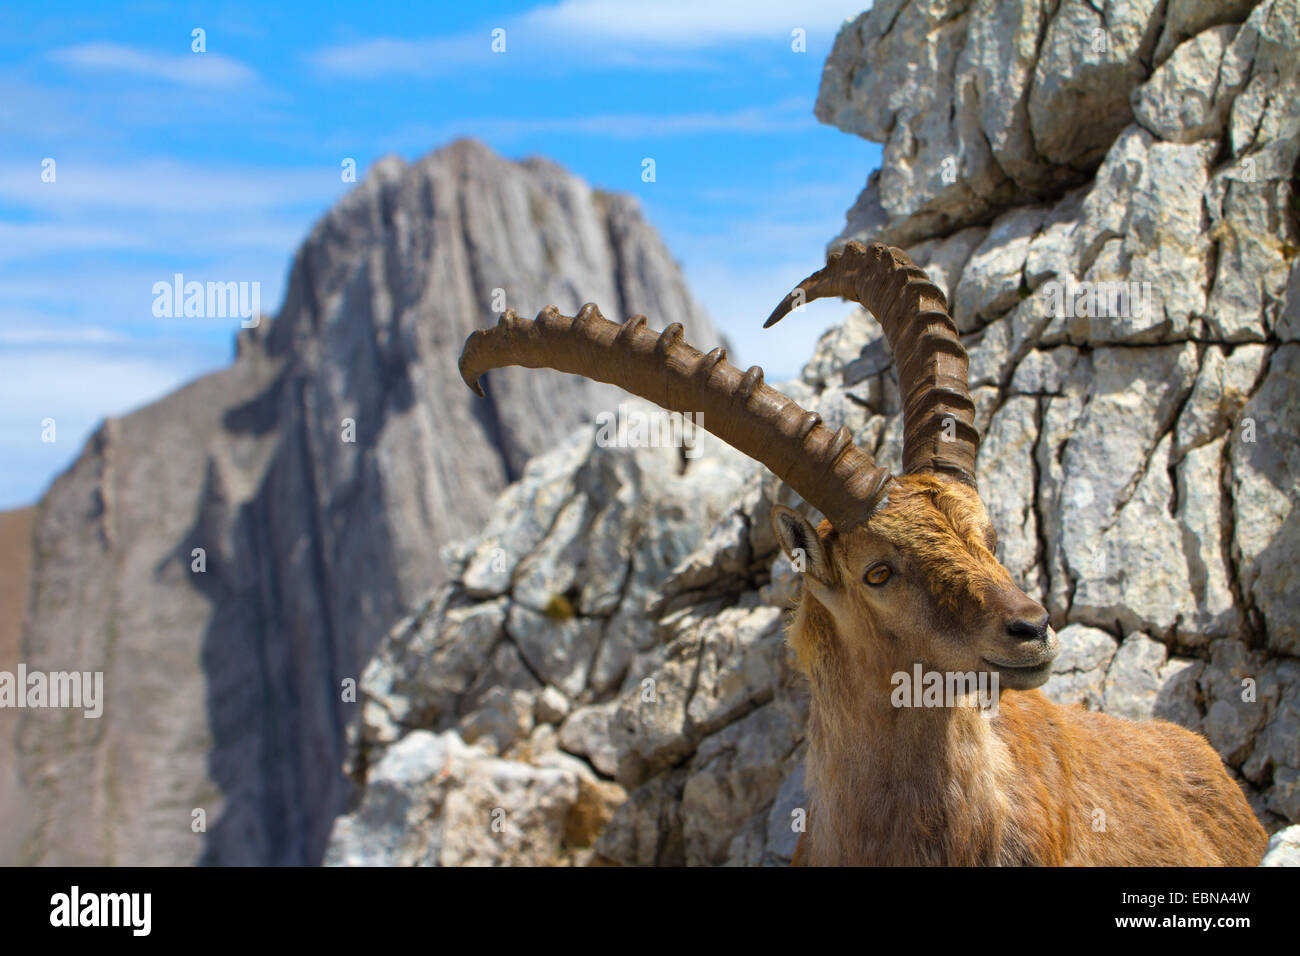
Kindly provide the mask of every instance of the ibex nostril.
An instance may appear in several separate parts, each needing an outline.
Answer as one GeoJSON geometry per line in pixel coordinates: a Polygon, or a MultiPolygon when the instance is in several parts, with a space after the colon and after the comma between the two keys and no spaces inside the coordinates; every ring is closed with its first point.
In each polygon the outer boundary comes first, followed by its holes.
{"type": "Polygon", "coordinates": [[[1045,641],[1047,637],[1047,622],[1034,623],[1026,620],[1015,620],[1007,624],[1007,632],[1011,637],[1023,640],[1045,641]]]}

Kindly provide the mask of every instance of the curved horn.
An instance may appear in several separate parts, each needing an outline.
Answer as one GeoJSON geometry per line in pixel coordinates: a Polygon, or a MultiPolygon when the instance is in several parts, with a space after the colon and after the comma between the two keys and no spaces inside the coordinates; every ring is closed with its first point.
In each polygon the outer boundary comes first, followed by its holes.
{"type": "Polygon", "coordinates": [[[975,486],[975,460],[980,438],[974,427],[975,408],[968,389],[968,355],[960,343],[957,328],[948,313],[944,295],[902,250],[876,242],[866,247],[855,240],[829,255],[826,267],[801,282],[773,312],[763,327],[770,327],[803,302],[834,295],[862,304],[879,320],[894,354],[903,401],[904,472],[932,471],[951,475],[975,486]]]}
{"type": "Polygon", "coordinates": [[[834,432],[819,422],[821,418],[764,383],[762,369],[756,366],[743,373],[727,362],[723,347],[704,354],[683,341],[683,327],[675,322],[658,334],[646,328],[644,316],[634,316],[621,325],[606,320],[592,303],[586,305],[571,319],[550,306],[529,321],[507,311],[494,328],[474,332],[467,339],[458,364],[465,383],[482,397],[478,379],[487,370],[504,366],[550,368],[621,387],[668,410],[699,415],[695,421],[717,437],[769,468],[828,518],[837,530],[846,531],[867,520],[879,499],[889,474],[854,444],[847,427],[834,432]]]}

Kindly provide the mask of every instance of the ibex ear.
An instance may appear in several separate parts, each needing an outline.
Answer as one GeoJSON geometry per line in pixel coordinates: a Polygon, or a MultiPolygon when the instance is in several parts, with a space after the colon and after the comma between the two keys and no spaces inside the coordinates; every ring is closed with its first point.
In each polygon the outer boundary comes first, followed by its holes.
{"type": "Polygon", "coordinates": [[[835,579],[826,551],[815,529],[807,519],[789,507],[777,504],[772,507],[771,518],[773,528],[782,548],[796,571],[810,574],[829,587],[835,579]]]}

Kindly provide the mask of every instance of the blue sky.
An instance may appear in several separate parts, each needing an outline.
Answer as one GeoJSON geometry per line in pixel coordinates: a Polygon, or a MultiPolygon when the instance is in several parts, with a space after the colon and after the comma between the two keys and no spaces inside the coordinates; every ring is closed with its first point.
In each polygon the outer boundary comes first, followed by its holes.
{"type": "Polygon", "coordinates": [[[10,5],[0,11],[0,379],[0,509],[31,503],[73,458],[101,418],[125,413],[230,360],[236,320],[154,317],[152,285],[173,276],[261,283],[263,311],[277,311],[292,254],[315,220],[350,187],[339,176],[343,159],[355,159],[359,174],[386,153],[414,159],[462,135],[475,136],[509,158],[546,155],[598,187],[634,193],[680,263],[693,292],[733,343],[737,361],[764,365],[772,382],[795,374],[821,331],[848,311],[841,303],[815,303],[798,319],[762,333],[764,316],[792,285],[815,267],[880,155],[879,146],[819,124],[811,114],[823,63],[842,20],[869,6],[869,0],[806,0],[802,3],[563,0],[557,3],[66,3],[10,5]],[[645,156],[656,161],[656,182],[640,179],[645,156]],[[505,53],[492,53],[492,32],[504,29],[505,53]],[[55,442],[42,442],[42,421],[56,422],[55,442]],[[805,32],[806,53],[792,50],[795,29],[805,32]],[[46,159],[54,159],[54,182],[41,180],[46,159]],[[195,29],[202,29],[206,52],[193,52],[195,29]]]}

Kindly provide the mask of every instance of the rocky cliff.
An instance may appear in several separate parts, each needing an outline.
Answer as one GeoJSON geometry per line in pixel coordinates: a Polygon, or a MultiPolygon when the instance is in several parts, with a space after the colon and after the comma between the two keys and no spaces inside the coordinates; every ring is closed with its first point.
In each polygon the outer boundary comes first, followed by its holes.
{"type": "Polygon", "coordinates": [[[507,162],[476,142],[460,141],[411,165],[389,157],[318,223],[295,257],[284,304],[276,319],[241,335],[236,363],[126,417],[107,421],[40,503],[24,657],[29,669],[104,671],[107,702],[99,720],[65,719],[65,711],[25,711],[18,737],[24,796],[32,817],[23,833],[21,862],[57,864],[312,864],[320,859],[333,819],[345,804],[344,729],[354,705],[348,687],[392,624],[446,577],[439,546],[480,528],[499,492],[523,473],[525,462],[622,397],[612,390],[557,373],[493,372],[488,402],[473,398],[460,381],[455,362],[466,335],[508,307],[529,315],[550,303],[568,311],[594,299],[611,315],[646,314],[683,321],[691,336],[715,343],[716,335],[687,292],[676,266],[632,199],[598,192],[547,161],[507,162]]]}
{"type": "MultiPolygon", "coordinates": [[[[1295,597],[1300,556],[1300,266],[1297,259],[1297,153],[1300,148],[1300,17],[1297,0],[1113,0],[882,0],[842,29],[826,66],[816,112],[825,121],[885,144],[883,164],[850,209],[842,236],[903,244],[946,292],[968,348],[983,440],[977,467],[1006,567],[1049,608],[1064,647],[1046,691],[1055,698],[1137,719],[1159,715],[1203,733],[1234,772],[1270,831],[1300,819],[1300,625],[1295,597]]],[[[585,431],[531,464],[479,535],[448,553],[453,579],[391,633],[366,671],[351,760],[362,799],[336,826],[327,859],[335,863],[578,862],[744,864],[787,862],[797,834],[806,694],[784,650],[780,619],[799,582],[770,535],[767,511],[791,493],[756,466],[715,445],[671,475],[660,450],[600,448],[585,431]]],[[[825,336],[790,395],[897,468],[901,443],[897,379],[875,322],[858,312],[825,336]]],[[[1295,860],[1293,830],[1270,861],[1295,860]]]]}

